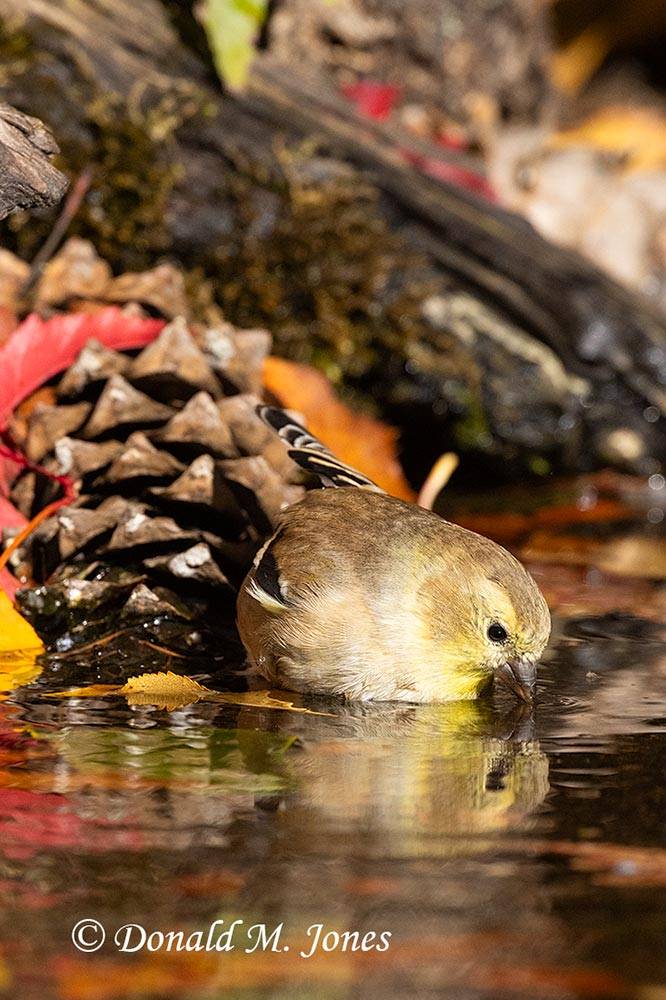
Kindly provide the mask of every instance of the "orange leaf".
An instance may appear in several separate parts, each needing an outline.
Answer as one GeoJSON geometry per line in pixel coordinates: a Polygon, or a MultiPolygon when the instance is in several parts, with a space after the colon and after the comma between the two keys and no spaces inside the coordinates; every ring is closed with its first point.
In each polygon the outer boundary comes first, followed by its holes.
{"type": "Polygon", "coordinates": [[[639,109],[628,106],[614,105],[601,110],[574,127],[557,133],[550,142],[555,148],[568,147],[589,147],[626,156],[628,168],[660,171],[666,164],[666,119],[660,111],[649,109],[639,109]]]}
{"type": "Polygon", "coordinates": [[[397,456],[397,430],[373,418],[353,411],[340,401],[328,379],[321,373],[310,367],[272,356],[266,359],[264,370],[265,388],[275,395],[284,407],[297,410],[304,415],[308,429],[341,459],[370,478],[390,494],[405,500],[414,501],[415,495],[405,478],[397,456]]]}

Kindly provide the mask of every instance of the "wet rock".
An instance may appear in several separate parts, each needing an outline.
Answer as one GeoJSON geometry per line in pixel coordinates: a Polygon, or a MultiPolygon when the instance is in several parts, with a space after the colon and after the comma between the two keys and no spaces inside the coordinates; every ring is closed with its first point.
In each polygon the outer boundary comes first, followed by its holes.
{"type": "Polygon", "coordinates": [[[206,587],[220,588],[228,592],[229,597],[233,596],[234,590],[214,559],[207,543],[199,543],[185,551],[173,556],[159,556],[144,560],[144,565],[151,570],[155,570],[192,583],[206,587]]]}

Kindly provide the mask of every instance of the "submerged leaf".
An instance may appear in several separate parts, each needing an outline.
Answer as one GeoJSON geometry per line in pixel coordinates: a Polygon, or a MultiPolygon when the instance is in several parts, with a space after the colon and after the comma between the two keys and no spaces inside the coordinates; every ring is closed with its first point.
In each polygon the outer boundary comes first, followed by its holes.
{"type": "Polygon", "coordinates": [[[326,715],[295,704],[296,695],[279,691],[260,690],[244,692],[217,692],[203,686],[191,678],[168,671],[167,672],[149,673],[130,678],[117,692],[126,696],[129,704],[155,704],[169,710],[193,703],[203,698],[207,700],[245,707],[282,710],[317,715],[326,715]]]}
{"type": "Polygon", "coordinates": [[[115,684],[95,684],[84,687],[72,688],[62,691],[46,693],[44,696],[48,698],[61,699],[93,697],[105,697],[112,694],[118,694],[120,689],[119,685],[115,684]]]}
{"type": "Polygon", "coordinates": [[[296,705],[293,699],[299,697],[289,692],[264,690],[260,690],[237,693],[214,693],[212,700],[246,707],[275,709],[321,716],[334,717],[329,713],[317,712],[302,706],[296,705]]]}

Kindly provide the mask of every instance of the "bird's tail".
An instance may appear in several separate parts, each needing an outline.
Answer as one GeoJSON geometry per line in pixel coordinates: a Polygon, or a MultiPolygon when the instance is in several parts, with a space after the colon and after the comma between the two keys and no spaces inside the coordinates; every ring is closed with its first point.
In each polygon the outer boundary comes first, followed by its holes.
{"type": "Polygon", "coordinates": [[[340,461],[322,443],[288,415],[285,411],[275,407],[262,405],[257,407],[257,412],[263,421],[276,431],[287,447],[290,458],[302,468],[318,477],[324,486],[341,487],[356,487],[383,492],[375,483],[353,468],[340,461]]]}

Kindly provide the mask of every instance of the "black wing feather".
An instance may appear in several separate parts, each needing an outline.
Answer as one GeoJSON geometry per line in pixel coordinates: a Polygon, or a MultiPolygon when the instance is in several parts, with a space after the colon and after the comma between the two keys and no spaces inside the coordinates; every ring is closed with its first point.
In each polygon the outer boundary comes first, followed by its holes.
{"type": "Polygon", "coordinates": [[[257,407],[257,411],[262,420],[276,431],[288,447],[288,454],[297,465],[320,478],[323,483],[335,487],[347,487],[351,486],[383,492],[375,483],[356,470],[337,459],[329,449],[284,411],[278,408],[264,405],[257,407]]]}

